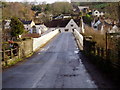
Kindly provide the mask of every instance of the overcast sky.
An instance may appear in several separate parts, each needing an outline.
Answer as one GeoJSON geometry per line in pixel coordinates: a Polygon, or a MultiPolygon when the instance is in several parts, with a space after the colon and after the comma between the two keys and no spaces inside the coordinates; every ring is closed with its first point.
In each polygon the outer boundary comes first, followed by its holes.
{"type": "MultiPolygon", "coordinates": [[[[53,3],[57,1],[65,1],[70,2],[72,0],[5,0],[6,1],[13,2],[17,1],[15,2],[27,2],[25,1],[30,2],[35,2],[33,1],[39,2],[43,2],[44,1],[48,3],[53,3]]],[[[3,1],[4,1],[4,0],[3,0],[3,1]]]]}

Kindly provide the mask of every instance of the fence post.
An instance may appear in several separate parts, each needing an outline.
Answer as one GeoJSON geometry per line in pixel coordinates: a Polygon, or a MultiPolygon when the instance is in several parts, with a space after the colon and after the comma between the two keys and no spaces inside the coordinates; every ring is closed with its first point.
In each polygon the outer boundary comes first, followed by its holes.
{"type": "Polygon", "coordinates": [[[5,50],[3,48],[3,61],[5,61],[5,50]]]}
{"type": "Polygon", "coordinates": [[[20,48],[18,48],[18,58],[20,58],[20,48]]]}
{"type": "Polygon", "coordinates": [[[97,47],[97,55],[100,56],[100,49],[101,48],[97,47]]]}
{"type": "Polygon", "coordinates": [[[118,57],[120,60],[120,50],[118,50],[118,57]]]}
{"type": "Polygon", "coordinates": [[[106,54],[107,60],[110,60],[111,50],[109,48],[107,51],[107,56],[106,54]]]}
{"type": "Polygon", "coordinates": [[[3,49],[3,59],[5,63],[6,67],[8,65],[7,60],[5,53],[5,49],[3,49]]]}
{"type": "Polygon", "coordinates": [[[93,54],[96,55],[96,49],[94,45],[93,48],[93,54]]]}
{"type": "Polygon", "coordinates": [[[104,50],[105,49],[101,48],[101,57],[105,58],[104,57],[104,50]]]}
{"type": "Polygon", "coordinates": [[[10,49],[11,60],[13,57],[13,51],[14,50],[10,49]]]}

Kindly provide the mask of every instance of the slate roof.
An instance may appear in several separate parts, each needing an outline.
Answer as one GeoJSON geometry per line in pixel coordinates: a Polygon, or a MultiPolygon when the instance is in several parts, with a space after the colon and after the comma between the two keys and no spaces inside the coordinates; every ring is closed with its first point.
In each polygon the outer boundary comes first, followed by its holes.
{"type": "MultiPolygon", "coordinates": [[[[71,19],[59,19],[57,20],[53,20],[44,24],[46,25],[44,26],[49,27],[64,27],[68,24],[71,19]]],[[[74,20],[79,27],[80,24],[80,19],[74,19],[74,20]]]]}
{"type": "Polygon", "coordinates": [[[23,24],[31,24],[32,20],[28,21],[20,20],[23,24]]]}

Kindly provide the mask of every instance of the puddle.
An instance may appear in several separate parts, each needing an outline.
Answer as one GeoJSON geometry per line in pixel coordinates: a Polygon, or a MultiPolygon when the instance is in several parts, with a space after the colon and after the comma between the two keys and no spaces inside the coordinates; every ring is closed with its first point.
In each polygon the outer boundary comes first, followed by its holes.
{"type": "Polygon", "coordinates": [[[73,71],[79,70],[80,68],[81,67],[77,67],[73,68],[73,71]]]}
{"type": "Polygon", "coordinates": [[[63,74],[65,75],[61,75],[59,76],[68,77],[75,77],[79,75],[80,74],[63,74]]]}
{"type": "Polygon", "coordinates": [[[72,70],[75,71],[79,69],[75,68],[72,70]]]}
{"type": "Polygon", "coordinates": [[[76,49],[79,50],[79,48],[76,49]]]}
{"type": "Polygon", "coordinates": [[[85,81],[89,83],[94,83],[94,81],[89,80],[85,81]]]}
{"type": "Polygon", "coordinates": [[[78,54],[80,52],[78,51],[74,51],[74,53],[78,54]]]}
{"type": "Polygon", "coordinates": [[[79,58],[79,63],[82,64],[82,60],[80,59],[79,58]]]}

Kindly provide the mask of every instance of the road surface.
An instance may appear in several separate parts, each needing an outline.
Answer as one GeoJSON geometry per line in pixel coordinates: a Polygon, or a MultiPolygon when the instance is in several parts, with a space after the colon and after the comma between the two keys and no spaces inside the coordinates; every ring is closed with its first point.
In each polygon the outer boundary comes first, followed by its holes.
{"type": "Polygon", "coordinates": [[[17,65],[8,69],[3,72],[3,78],[2,82],[3,84],[3,88],[97,88],[97,86],[85,68],[81,60],[81,57],[79,57],[78,50],[76,43],[72,34],[73,33],[67,32],[63,32],[65,33],[61,33],[56,37],[47,45],[39,51],[34,54],[34,55],[24,62],[20,63],[17,65]]]}

